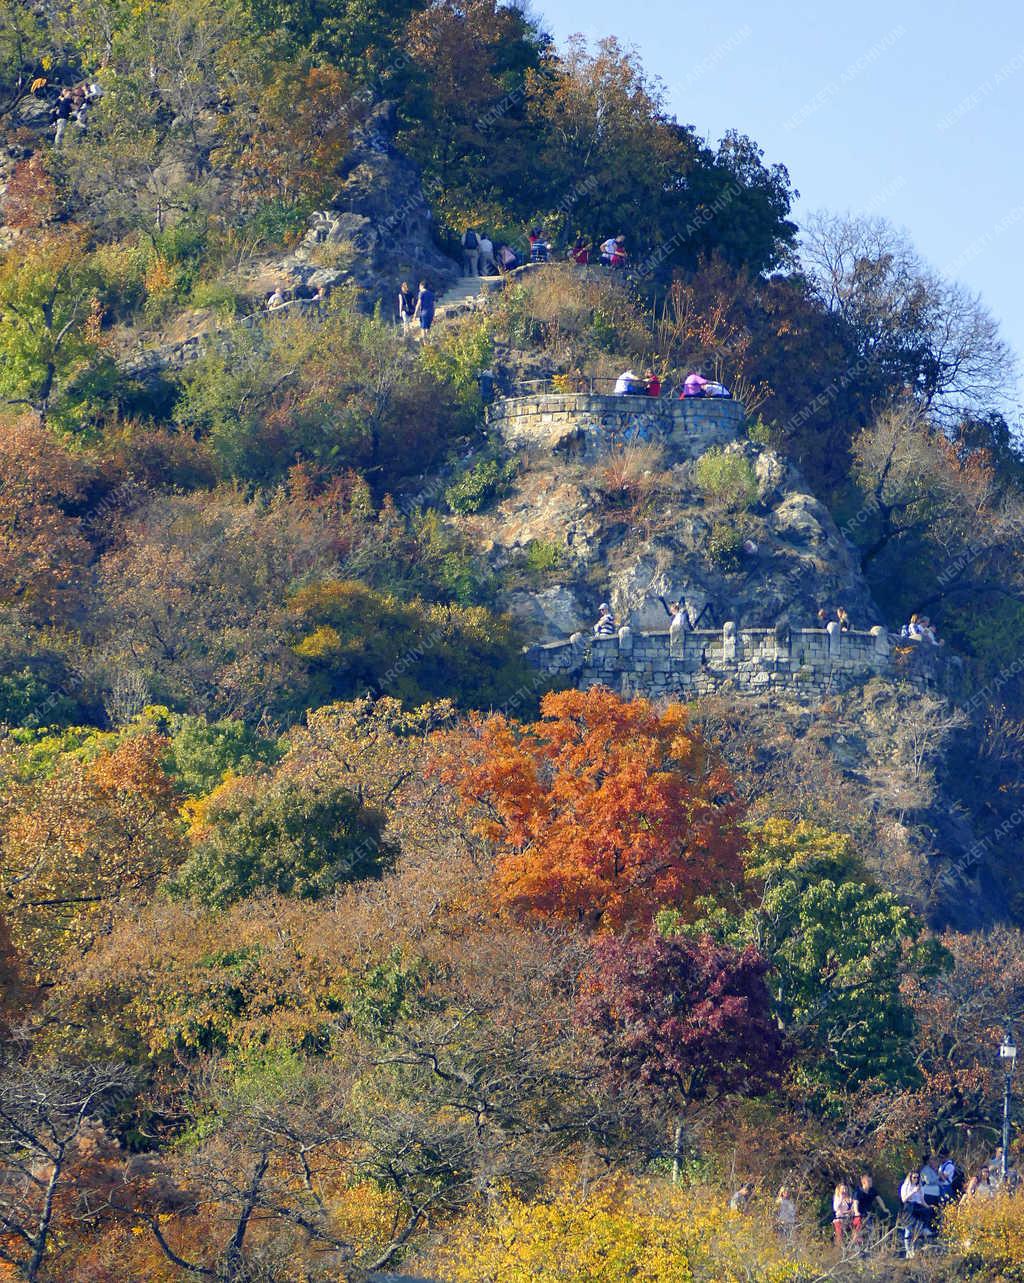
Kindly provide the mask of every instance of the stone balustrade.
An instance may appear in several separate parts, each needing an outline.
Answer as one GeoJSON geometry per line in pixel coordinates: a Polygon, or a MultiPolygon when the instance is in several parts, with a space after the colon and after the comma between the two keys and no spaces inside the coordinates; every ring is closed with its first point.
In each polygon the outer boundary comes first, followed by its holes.
{"type": "Polygon", "coordinates": [[[745,416],[742,402],[727,398],[678,398],[546,392],[500,399],[487,408],[487,422],[511,449],[538,449],[594,456],[617,444],[654,440],[667,444],[677,458],[696,458],[711,446],[728,444],[742,434],[745,416]]]}
{"type": "Polygon", "coordinates": [[[528,647],[528,660],[551,677],[564,679],[583,690],[602,684],[622,694],[691,699],[721,691],[764,693],[780,689],[793,692],[813,703],[879,676],[924,690],[939,687],[942,677],[941,657],[932,647],[891,639],[886,629],[877,627],[868,632],[841,632],[836,622],[826,629],[742,628],[729,621],[719,630],[636,632],[625,626],[610,638],[575,634],[570,640],[528,647]]]}

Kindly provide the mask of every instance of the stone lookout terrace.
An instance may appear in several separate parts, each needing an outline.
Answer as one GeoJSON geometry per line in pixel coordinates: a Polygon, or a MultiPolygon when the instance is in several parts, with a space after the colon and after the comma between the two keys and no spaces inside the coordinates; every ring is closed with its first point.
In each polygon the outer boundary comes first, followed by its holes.
{"type": "Polygon", "coordinates": [[[554,380],[518,386],[512,396],[500,399],[487,408],[487,421],[511,449],[533,448],[590,457],[625,444],[654,441],[668,445],[679,459],[695,458],[712,446],[729,444],[741,435],[745,418],[743,404],[731,398],[678,398],[671,396],[611,395],[612,380],[605,383],[588,379],[585,391],[561,391],[554,380]]]}
{"type": "Polygon", "coordinates": [[[692,699],[719,691],[762,693],[784,689],[814,702],[877,677],[907,683],[921,690],[944,686],[950,675],[933,646],[892,639],[885,628],[877,627],[868,632],[841,632],[836,622],[826,629],[746,628],[729,621],[719,630],[636,632],[625,626],[610,638],[576,634],[568,640],[531,646],[526,653],[531,663],[551,677],[566,679],[582,690],[602,684],[628,697],[634,694],[692,699]]]}

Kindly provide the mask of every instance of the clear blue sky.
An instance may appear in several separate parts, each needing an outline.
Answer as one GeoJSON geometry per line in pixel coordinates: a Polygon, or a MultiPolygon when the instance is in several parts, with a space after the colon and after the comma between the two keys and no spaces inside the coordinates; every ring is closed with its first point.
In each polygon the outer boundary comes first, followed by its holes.
{"type": "Polygon", "coordinates": [[[881,215],[904,230],[930,264],[981,294],[1024,366],[1024,5],[1018,0],[867,0],[841,4],[793,0],[786,4],[740,0],[685,6],[674,0],[534,0],[533,10],[559,43],[576,31],[593,41],[610,34],[637,48],[648,71],[664,82],[669,110],[715,144],[728,127],[750,134],[764,150],[766,162],[784,162],[800,195],[795,215],[819,209],[881,215]]]}

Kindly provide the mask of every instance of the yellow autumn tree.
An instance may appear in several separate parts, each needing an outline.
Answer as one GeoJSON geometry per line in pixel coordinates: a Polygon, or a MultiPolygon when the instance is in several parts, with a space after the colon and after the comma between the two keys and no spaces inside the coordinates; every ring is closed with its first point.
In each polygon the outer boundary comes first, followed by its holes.
{"type": "Polygon", "coordinates": [[[755,1216],[731,1214],[724,1200],[706,1192],[680,1191],[663,1182],[618,1178],[583,1193],[575,1184],[561,1185],[551,1196],[530,1201],[510,1196],[463,1220],[442,1248],[436,1268],[453,1283],[794,1283],[803,1276],[797,1253],[781,1244],[770,1226],[755,1216]]]}
{"type": "Polygon", "coordinates": [[[67,753],[47,777],[25,781],[12,772],[7,777],[8,790],[0,806],[0,887],[13,940],[31,980],[45,982],[63,955],[84,953],[132,903],[137,905],[150,896],[159,880],[179,865],[184,853],[175,791],[160,762],[168,741],[157,734],[131,736],[113,750],[84,762],[67,753]]]}
{"type": "Polygon", "coordinates": [[[998,1275],[1007,1283],[1020,1283],[1024,1278],[1024,1191],[999,1193],[992,1199],[965,1199],[949,1207],[943,1215],[942,1228],[951,1250],[962,1257],[971,1275],[986,1278],[998,1275]]]}

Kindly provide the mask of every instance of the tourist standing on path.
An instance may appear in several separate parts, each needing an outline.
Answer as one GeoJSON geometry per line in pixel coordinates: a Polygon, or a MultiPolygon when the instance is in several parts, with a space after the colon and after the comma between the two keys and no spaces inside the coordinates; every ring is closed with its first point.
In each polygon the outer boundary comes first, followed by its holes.
{"type": "Polygon", "coordinates": [[[467,228],[462,237],[461,243],[463,248],[463,274],[469,276],[479,275],[480,241],[475,229],[467,228]]]}
{"type": "Polygon", "coordinates": [[[498,271],[494,251],[494,244],[485,232],[479,239],[479,275],[484,276],[496,275],[498,271]]]}
{"type": "Polygon", "coordinates": [[[794,1237],[796,1227],[797,1215],[796,1205],[789,1186],[783,1185],[779,1190],[776,1202],[776,1210],[775,1219],[778,1232],[783,1239],[790,1240],[794,1237]]]}
{"type": "Polygon", "coordinates": [[[66,127],[74,109],[74,103],[71,90],[66,87],[61,90],[57,101],[51,111],[51,117],[55,122],[54,148],[60,147],[66,127]]]}
{"type": "Polygon", "coordinates": [[[403,334],[408,334],[409,327],[415,315],[417,300],[408,282],[403,281],[398,292],[398,313],[403,329],[403,334]]]}
{"type": "Polygon", "coordinates": [[[414,315],[419,320],[421,337],[425,339],[428,335],[433,323],[435,307],[435,296],[426,283],[421,281],[414,315]]]}
{"type": "Polygon", "coordinates": [[[848,1184],[841,1183],[835,1187],[833,1199],[833,1227],[836,1246],[842,1246],[844,1235],[851,1235],[855,1238],[862,1222],[857,1212],[857,1206],[848,1184]]]}

